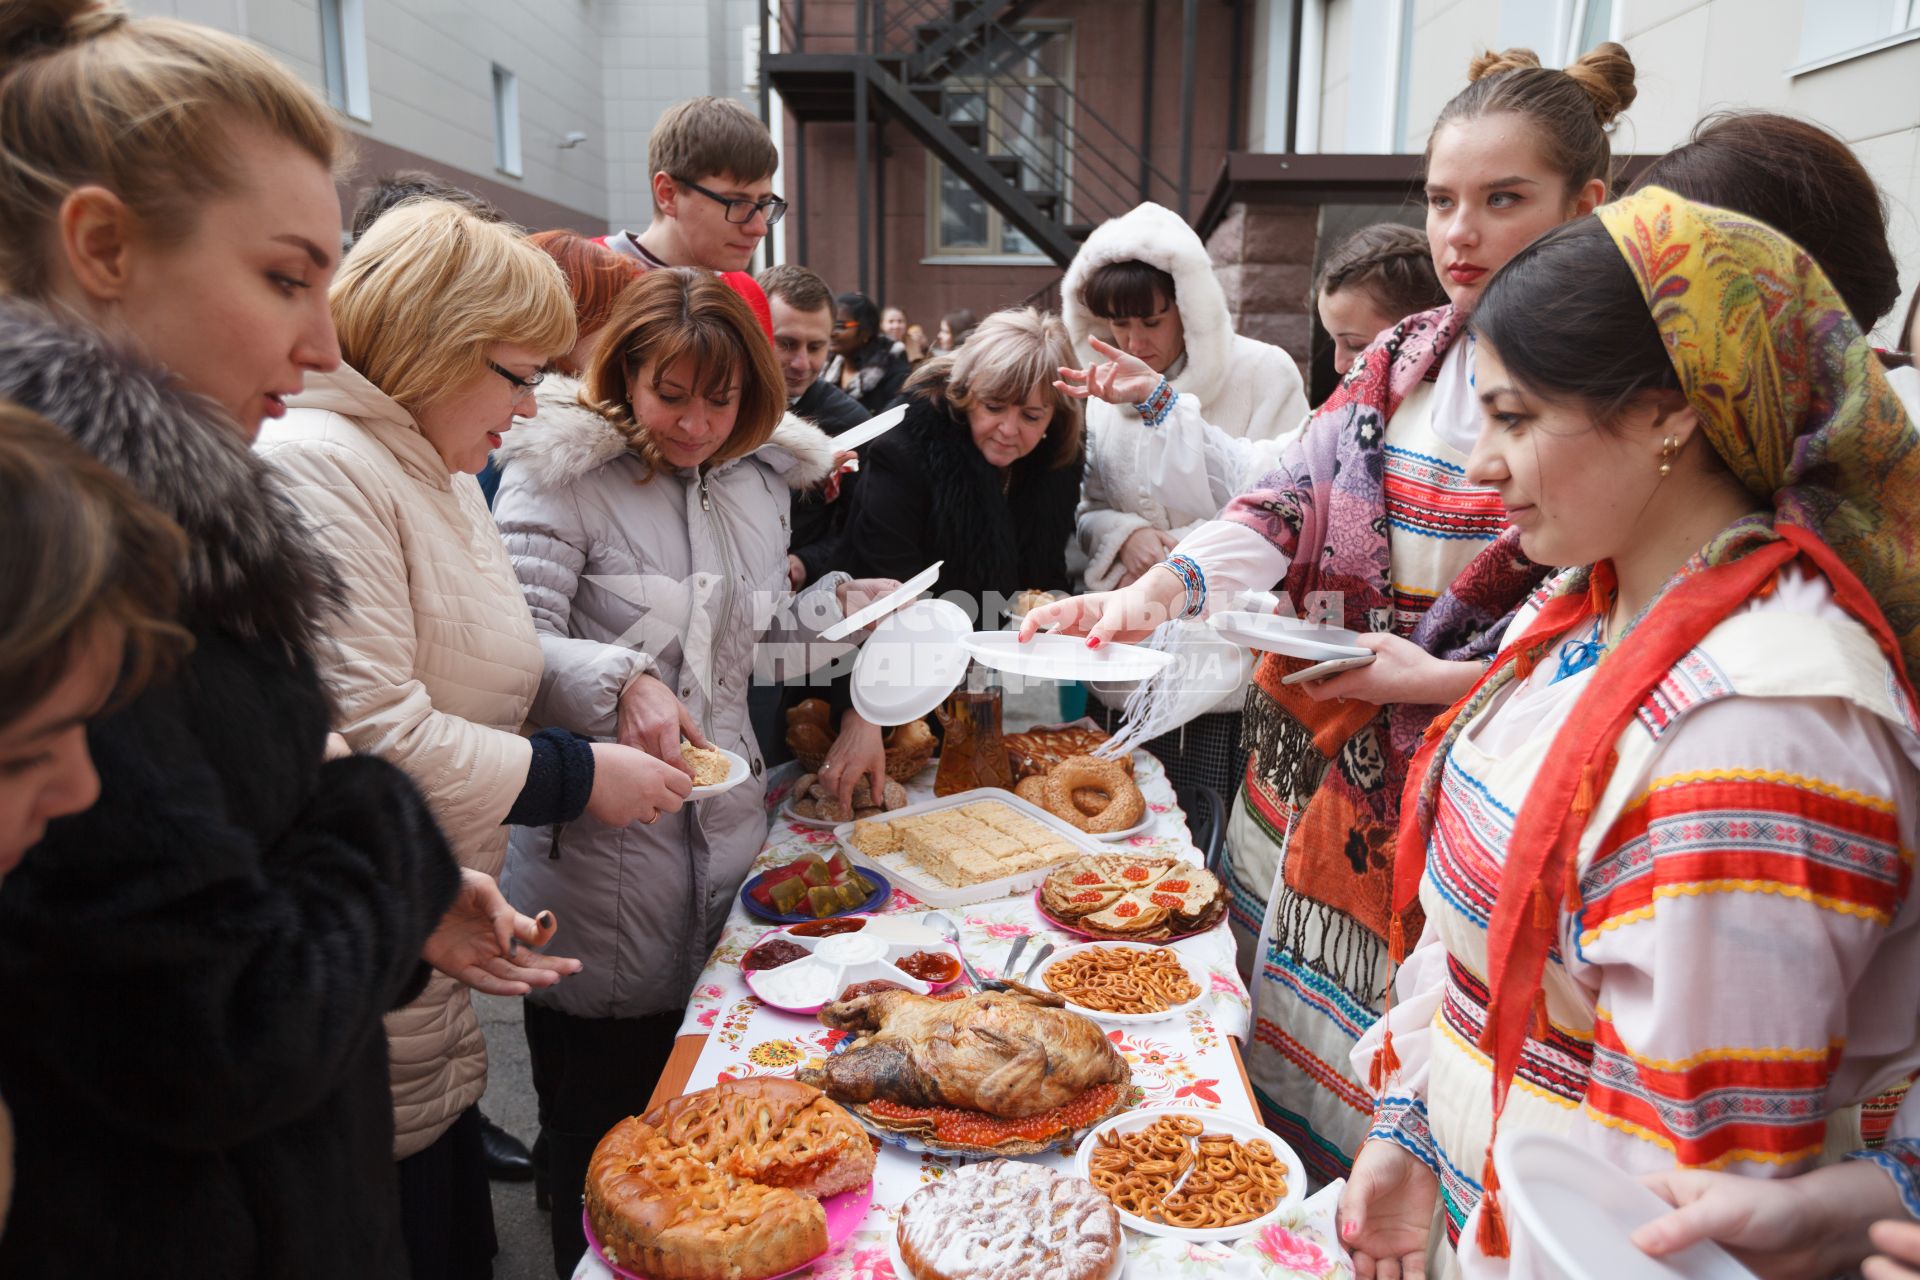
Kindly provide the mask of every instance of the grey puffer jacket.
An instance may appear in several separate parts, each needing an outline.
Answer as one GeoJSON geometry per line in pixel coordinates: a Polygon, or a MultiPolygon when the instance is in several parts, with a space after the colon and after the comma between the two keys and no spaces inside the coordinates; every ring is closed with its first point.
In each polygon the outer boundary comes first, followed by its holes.
{"type": "MultiPolygon", "coordinates": [[[[514,829],[503,883],[508,898],[524,909],[552,908],[560,921],[552,953],[580,958],[584,971],[531,998],[578,1017],[635,1017],[681,1007],[718,937],[735,896],[766,836],[763,757],[748,722],[747,697],[758,646],[805,644],[841,617],[835,590],[847,575],[829,574],[796,599],[788,587],[789,490],[817,483],[832,469],[832,440],[816,427],[788,416],[762,451],[698,474],[688,469],[652,476],[612,423],[582,406],[545,402],[536,426],[510,433],[494,514],[539,632],[545,666],[531,721],[605,739],[615,735],[618,695],[634,677],[650,672],[674,690],[713,744],[743,754],[753,769],[750,781],[646,825],[612,828],[587,815],[559,827],[514,829]]],[[[822,661],[847,647],[808,644],[807,654],[822,661]]]]}

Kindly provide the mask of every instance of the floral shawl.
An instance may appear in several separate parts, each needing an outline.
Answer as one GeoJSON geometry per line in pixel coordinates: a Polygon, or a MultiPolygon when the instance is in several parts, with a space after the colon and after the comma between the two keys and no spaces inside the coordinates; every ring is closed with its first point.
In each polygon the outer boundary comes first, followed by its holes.
{"type": "MultiPolygon", "coordinates": [[[[1248,698],[1244,735],[1250,750],[1247,785],[1304,810],[1288,842],[1284,878],[1297,897],[1275,921],[1275,938],[1309,964],[1350,988],[1364,977],[1352,970],[1358,957],[1349,920],[1383,940],[1388,932],[1399,800],[1408,763],[1437,707],[1315,701],[1280,678],[1309,664],[1270,654],[1261,657],[1248,698]],[[1301,951],[1310,937],[1322,938],[1317,955],[1301,951]]],[[[1464,328],[1453,307],[1411,315],[1364,355],[1273,471],[1224,510],[1221,518],[1250,527],[1288,555],[1290,564],[1281,586],[1297,609],[1314,593],[1338,593],[1343,607],[1342,625],[1358,631],[1380,631],[1392,625],[1384,445],[1388,421],[1415,386],[1436,376],[1442,359],[1464,328]]],[[[1545,573],[1519,555],[1510,531],[1485,549],[1423,616],[1408,638],[1433,654],[1455,661],[1492,653],[1509,617],[1545,573]]]]}

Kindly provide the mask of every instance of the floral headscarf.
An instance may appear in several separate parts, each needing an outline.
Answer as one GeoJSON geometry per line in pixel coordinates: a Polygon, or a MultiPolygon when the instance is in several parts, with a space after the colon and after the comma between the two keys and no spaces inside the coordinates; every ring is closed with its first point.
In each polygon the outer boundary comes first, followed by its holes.
{"type": "MultiPolygon", "coordinates": [[[[1614,744],[1646,694],[1719,622],[1768,587],[1783,566],[1799,558],[1830,581],[1837,601],[1870,629],[1899,678],[1920,667],[1920,439],[1887,382],[1869,346],[1818,265],[1792,241],[1749,217],[1693,203],[1652,186],[1596,212],[1640,286],[1687,398],[1713,448],[1747,489],[1773,501],[1773,516],[1739,520],[1704,549],[1625,634],[1566,716],[1515,820],[1488,931],[1489,1010],[1481,1047],[1492,1056],[1495,1129],[1529,1031],[1541,1015],[1541,976],[1562,908],[1576,894],[1577,844],[1615,763],[1614,744]]],[[[1410,770],[1395,865],[1395,960],[1404,958],[1399,918],[1418,896],[1441,771],[1453,741],[1507,683],[1526,674],[1562,635],[1589,622],[1605,606],[1612,565],[1565,575],[1523,636],[1509,644],[1469,695],[1436,720],[1410,770]]],[[[1508,1253],[1489,1142],[1478,1243],[1490,1257],[1508,1253]]],[[[1398,1068],[1389,1035],[1374,1064],[1382,1078],[1398,1068]]]]}
{"type": "Polygon", "coordinates": [[[1596,211],[1631,269],[1649,305],[1681,384],[1712,446],[1748,491],[1773,499],[1776,521],[1806,528],[1833,549],[1872,594],[1901,644],[1909,673],[1920,669],[1920,438],[1842,299],[1810,256],[1784,236],[1750,217],[1690,202],[1661,187],[1651,187],[1596,211]]]}

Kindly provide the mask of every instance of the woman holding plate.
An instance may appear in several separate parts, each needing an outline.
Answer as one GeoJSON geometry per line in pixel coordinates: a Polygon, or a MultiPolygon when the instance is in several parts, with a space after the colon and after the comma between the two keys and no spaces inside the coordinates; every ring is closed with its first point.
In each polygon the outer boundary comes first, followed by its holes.
{"type": "Polygon", "coordinates": [[[660,268],[623,292],[590,365],[582,396],[595,413],[564,415],[538,429],[512,432],[500,451],[506,465],[494,513],[532,616],[546,665],[531,707],[533,723],[637,743],[678,764],[680,737],[697,735],[746,763],[738,784],[643,826],[604,821],[591,812],[564,823],[515,829],[504,880],[509,897],[553,907],[561,921],[554,949],[584,961],[584,972],[526,1008],[526,1027],[540,1107],[557,1271],[568,1275],[584,1248],[577,1199],[593,1147],[614,1122],[643,1109],[673,1043],[689,993],[767,833],[762,758],[746,716],[757,646],[803,643],[895,584],[830,574],[796,597],[787,582],[789,488],[820,482],[831,468],[835,450],[822,430],[784,415],[787,394],[771,347],[746,303],[709,272],[660,268]]]}
{"type": "MultiPolygon", "coordinates": [[[[1469,478],[1465,465],[1480,424],[1467,319],[1489,277],[1533,238],[1603,201],[1612,164],[1606,127],[1633,99],[1633,65],[1622,47],[1606,43],[1563,70],[1545,68],[1525,49],[1475,59],[1470,84],[1443,109],[1427,144],[1427,233],[1450,306],[1408,318],[1368,350],[1271,472],[1130,587],[1044,608],[1028,616],[1024,636],[1051,622],[1090,636],[1089,644],[1139,637],[1170,617],[1201,618],[1242,592],[1276,587],[1303,613],[1322,603],[1377,656],[1370,665],[1306,685],[1283,682],[1307,662],[1266,654],[1256,668],[1242,730],[1248,769],[1228,827],[1230,916],[1254,996],[1256,1021],[1247,1066],[1269,1125],[1295,1146],[1319,1180],[1341,1176],[1366,1136],[1372,1097],[1348,1065],[1353,1042],[1378,1015],[1387,977],[1388,900],[1405,766],[1431,717],[1469,688],[1495,649],[1507,620],[1544,573],[1514,550],[1498,495],[1469,478]]],[[[1140,362],[1122,360],[1062,376],[1075,392],[1146,404],[1149,423],[1199,410],[1140,362]]],[[[1161,733],[1148,707],[1134,733],[1161,733]]]]}

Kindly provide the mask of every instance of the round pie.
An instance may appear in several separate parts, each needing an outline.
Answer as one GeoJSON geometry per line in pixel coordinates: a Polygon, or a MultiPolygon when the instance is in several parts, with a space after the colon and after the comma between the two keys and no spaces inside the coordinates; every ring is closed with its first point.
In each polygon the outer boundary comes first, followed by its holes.
{"type": "Polygon", "coordinates": [[[1123,1246],[1119,1218],[1110,1201],[1087,1181],[1037,1165],[998,1160],[963,1167],[912,1195],[901,1207],[895,1237],[910,1280],[1102,1280],[1113,1271],[1123,1246]]]}
{"type": "Polygon", "coordinates": [[[760,1078],[725,1083],[669,1101],[644,1115],[623,1120],[605,1135],[592,1156],[585,1188],[586,1209],[598,1240],[611,1262],[658,1280],[755,1280],[788,1271],[827,1251],[829,1243],[821,1198],[867,1186],[872,1177],[876,1155],[866,1133],[846,1111],[812,1087],[788,1079],[760,1078]]]}

